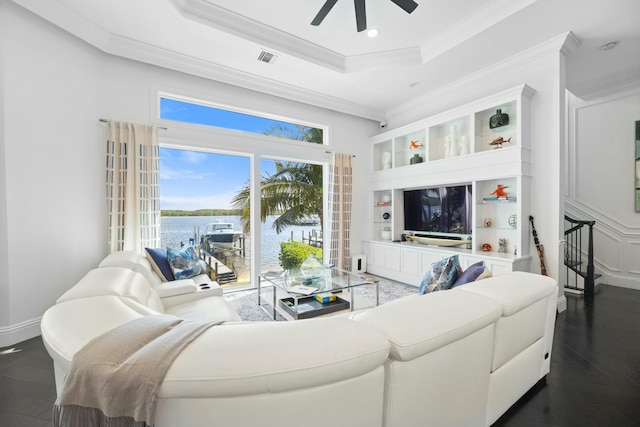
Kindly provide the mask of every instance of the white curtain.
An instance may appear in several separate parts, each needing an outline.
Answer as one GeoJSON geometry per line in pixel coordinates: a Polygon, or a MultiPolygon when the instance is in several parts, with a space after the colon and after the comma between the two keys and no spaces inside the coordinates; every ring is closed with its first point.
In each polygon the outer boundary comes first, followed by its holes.
{"type": "Polygon", "coordinates": [[[333,153],[330,167],[329,190],[329,208],[331,214],[330,237],[330,263],[334,264],[337,268],[346,269],[351,269],[350,261],[351,257],[350,248],[350,235],[352,200],[352,168],[351,164],[352,156],[347,154],[333,153]]]}
{"type": "Polygon", "coordinates": [[[160,247],[159,170],[159,144],[156,126],[108,121],[106,139],[106,181],[107,203],[109,221],[108,228],[108,238],[109,252],[124,250],[132,250],[144,253],[144,247],[160,247]]]}

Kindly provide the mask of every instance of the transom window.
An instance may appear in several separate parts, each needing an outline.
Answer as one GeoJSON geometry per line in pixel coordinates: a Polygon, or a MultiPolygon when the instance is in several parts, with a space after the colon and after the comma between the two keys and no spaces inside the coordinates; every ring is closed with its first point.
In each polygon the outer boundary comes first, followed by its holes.
{"type": "Polygon", "coordinates": [[[160,96],[160,118],[170,120],[253,133],[275,136],[293,140],[319,144],[324,144],[324,132],[322,128],[284,121],[247,113],[240,112],[201,103],[160,96]]]}

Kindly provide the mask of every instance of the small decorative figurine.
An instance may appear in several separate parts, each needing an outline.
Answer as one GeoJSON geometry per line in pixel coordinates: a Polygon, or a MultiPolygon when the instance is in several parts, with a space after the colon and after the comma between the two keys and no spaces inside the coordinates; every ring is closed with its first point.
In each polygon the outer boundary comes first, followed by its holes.
{"type": "Polygon", "coordinates": [[[507,242],[505,238],[499,238],[499,247],[498,252],[501,253],[506,253],[507,251],[507,242]]]}
{"type": "Polygon", "coordinates": [[[498,199],[508,199],[508,195],[504,190],[509,187],[508,186],[504,186],[500,184],[498,184],[494,192],[491,193],[491,195],[495,195],[498,199]]]}
{"type": "Polygon", "coordinates": [[[412,140],[410,143],[409,148],[412,149],[417,149],[423,146],[423,144],[421,144],[420,145],[419,140],[412,140]]]}
{"type": "Polygon", "coordinates": [[[481,247],[482,251],[487,252],[491,251],[492,248],[490,244],[486,243],[483,243],[481,247]]]}
{"type": "Polygon", "coordinates": [[[517,216],[515,213],[508,218],[508,223],[513,229],[517,228],[517,216]]]}
{"type": "Polygon", "coordinates": [[[411,156],[410,163],[411,165],[421,163],[423,162],[423,158],[418,154],[416,153],[412,158],[411,156]]]}
{"type": "Polygon", "coordinates": [[[502,148],[502,144],[505,143],[511,143],[511,137],[510,137],[506,140],[501,136],[495,138],[488,144],[495,146],[495,149],[500,148],[502,148]]]}
{"type": "Polygon", "coordinates": [[[492,222],[491,218],[485,218],[484,221],[484,227],[491,227],[492,223],[492,222]]]}

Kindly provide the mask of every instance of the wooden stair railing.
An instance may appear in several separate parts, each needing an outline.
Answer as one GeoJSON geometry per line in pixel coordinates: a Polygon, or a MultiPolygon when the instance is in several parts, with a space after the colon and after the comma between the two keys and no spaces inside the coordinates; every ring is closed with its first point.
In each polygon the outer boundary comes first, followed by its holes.
{"type": "Polygon", "coordinates": [[[568,225],[564,232],[565,238],[565,258],[564,262],[567,267],[567,281],[565,285],[565,290],[571,292],[580,294],[584,293],[585,297],[593,297],[595,290],[595,280],[602,275],[595,274],[594,263],[593,228],[595,221],[577,220],[565,215],[565,220],[568,225]],[[583,246],[582,232],[585,227],[588,227],[588,236],[586,252],[586,270],[584,269],[583,246]],[[583,288],[579,288],[578,283],[578,277],[582,277],[584,284],[583,288]],[[571,271],[575,275],[572,282],[574,286],[570,285],[571,271]]]}

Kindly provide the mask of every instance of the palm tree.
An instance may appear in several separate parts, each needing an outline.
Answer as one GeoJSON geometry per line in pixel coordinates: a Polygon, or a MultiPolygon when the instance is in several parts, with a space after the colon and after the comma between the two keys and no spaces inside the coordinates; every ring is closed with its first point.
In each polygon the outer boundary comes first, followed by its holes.
{"type": "MultiPolygon", "coordinates": [[[[276,172],[272,175],[264,175],[261,180],[261,208],[260,217],[263,224],[268,216],[278,215],[272,227],[279,233],[289,226],[298,224],[304,219],[314,215],[318,217],[322,226],[323,214],[322,175],[322,166],[297,162],[283,161],[275,161],[276,172]]],[[[322,129],[310,128],[296,125],[295,129],[278,126],[270,127],[264,134],[300,140],[312,143],[322,143],[322,129]]],[[[232,201],[232,207],[241,211],[241,220],[244,232],[248,234],[250,227],[249,219],[250,207],[250,188],[248,184],[236,194],[232,201]]]]}

